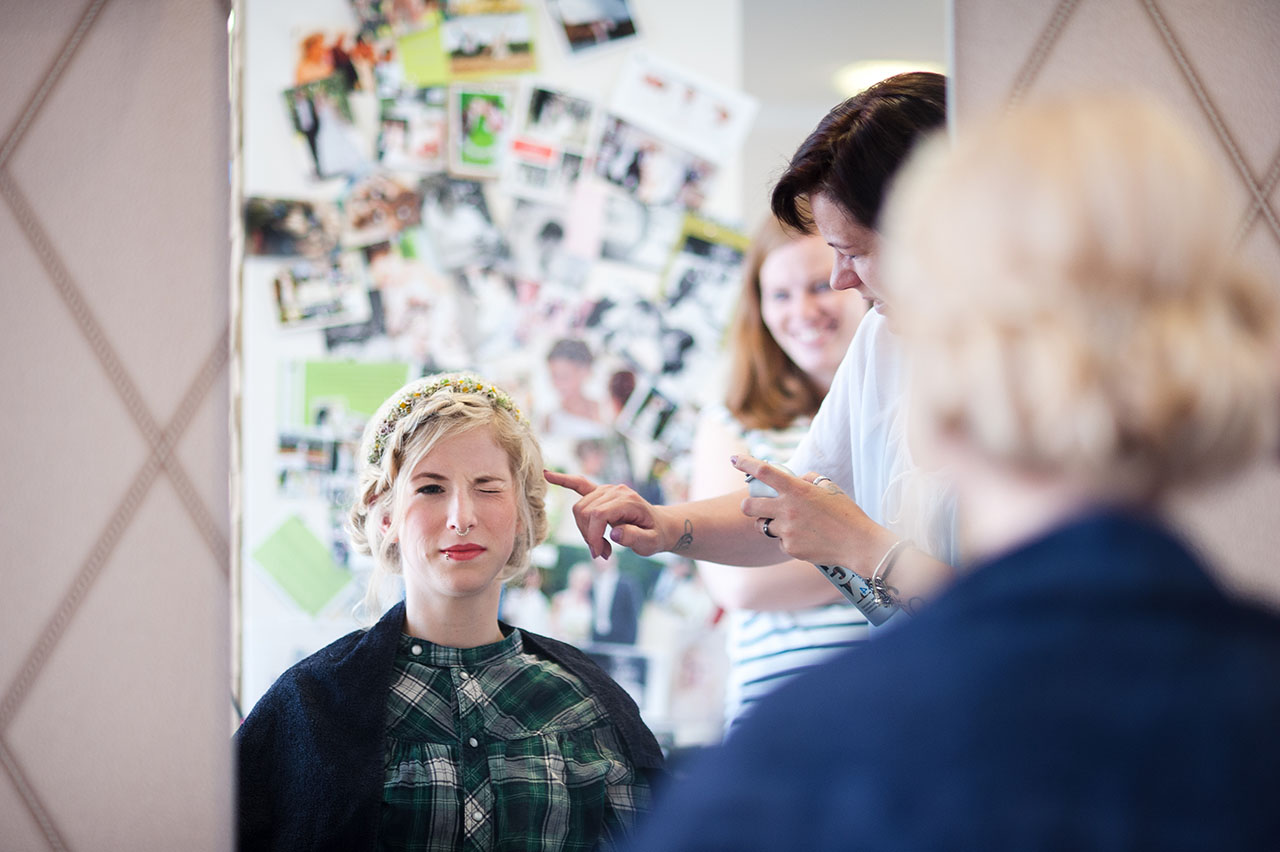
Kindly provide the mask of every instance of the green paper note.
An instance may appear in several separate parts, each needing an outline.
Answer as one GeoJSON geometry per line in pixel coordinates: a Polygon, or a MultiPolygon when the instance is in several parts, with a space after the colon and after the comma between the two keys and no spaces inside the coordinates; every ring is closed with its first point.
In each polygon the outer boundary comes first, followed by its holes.
{"type": "Polygon", "coordinates": [[[398,362],[310,361],[305,364],[303,406],[297,423],[314,423],[314,413],[318,404],[340,399],[347,411],[366,418],[371,417],[388,397],[409,380],[409,364],[398,362]]]}
{"type": "Polygon", "coordinates": [[[258,547],[253,556],[266,571],[302,609],[314,617],[350,581],[350,574],[334,562],[327,548],[306,526],[299,517],[295,516],[284,523],[258,547]]]}
{"type": "Polygon", "coordinates": [[[439,12],[433,12],[425,17],[426,24],[424,28],[401,37],[397,43],[397,50],[402,66],[406,82],[421,87],[447,84],[451,77],[449,59],[443,46],[439,12]]]}

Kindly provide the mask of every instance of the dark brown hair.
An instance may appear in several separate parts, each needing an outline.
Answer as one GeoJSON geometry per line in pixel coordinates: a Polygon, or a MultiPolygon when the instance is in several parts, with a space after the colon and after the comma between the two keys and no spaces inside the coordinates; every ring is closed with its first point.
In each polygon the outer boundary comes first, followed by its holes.
{"type": "Polygon", "coordinates": [[[886,78],[833,108],[798,148],[771,194],[771,207],[776,217],[791,227],[808,230],[813,226],[810,212],[798,202],[816,193],[823,193],[843,207],[859,225],[877,230],[881,207],[891,180],[922,136],[946,123],[946,77],[932,72],[910,72],[886,78]]]}
{"type": "MultiPolygon", "coordinates": [[[[734,418],[749,429],[782,429],[790,425],[797,417],[814,415],[825,393],[785,354],[764,323],[761,311],[760,270],[769,253],[805,235],[787,228],[771,215],[760,226],[755,233],[746,257],[740,293],[735,314],[729,332],[730,367],[725,405],[734,418]]],[[[808,216],[807,204],[800,198],[800,209],[808,216]]]]}

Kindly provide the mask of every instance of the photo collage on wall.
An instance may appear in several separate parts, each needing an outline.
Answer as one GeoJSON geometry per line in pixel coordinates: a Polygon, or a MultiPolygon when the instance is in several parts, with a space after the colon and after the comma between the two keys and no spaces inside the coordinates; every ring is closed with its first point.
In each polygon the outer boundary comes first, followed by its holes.
{"type": "MultiPolygon", "coordinates": [[[[317,335],[325,356],[279,366],[278,499],[327,507],[328,528],[311,528],[307,545],[314,558],[304,568],[281,554],[308,533],[291,524],[255,547],[254,556],[279,587],[313,615],[342,613],[361,597],[369,564],[349,551],[342,525],[351,495],[359,434],[377,404],[410,377],[446,370],[472,370],[511,390],[541,439],[548,467],[629,485],[654,502],[680,501],[687,493],[688,457],[699,407],[715,401],[724,331],[734,308],[746,243],[740,228],[707,219],[699,212],[721,169],[738,152],[755,113],[753,100],[645,52],[631,0],[478,0],[437,3],[354,0],[351,31],[316,30],[300,36],[294,79],[279,99],[294,134],[295,167],[317,190],[309,200],[249,197],[245,204],[246,253],[279,262],[273,281],[278,335],[317,335]],[[558,50],[571,58],[606,49],[629,51],[609,98],[602,99],[541,82],[536,74],[538,52],[558,50]],[[537,43],[534,15],[548,15],[556,38],[537,43]]],[[[536,550],[528,581],[504,591],[503,618],[590,650],[634,694],[647,716],[674,742],[718,737],[720,650],[713,632],[719,614],[687,559],[644,559],[627,552],[593,564],[569,512],[574,494],[550,489],[550,541],[536,550]],[[612,590],[614,608],[592,607],[594,590],[612,590]]]]}

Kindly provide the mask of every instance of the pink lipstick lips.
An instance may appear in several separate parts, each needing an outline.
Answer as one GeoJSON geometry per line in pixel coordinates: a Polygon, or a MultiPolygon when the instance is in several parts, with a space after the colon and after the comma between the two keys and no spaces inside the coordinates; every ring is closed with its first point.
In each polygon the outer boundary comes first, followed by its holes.
{"type": "Polygon", "coordinates": [[[482,546],[470,544],[451,546],[442,550],[451,559],[459,561],[465,561],[470,560],[485,552],[486,549],[482,546]]]}

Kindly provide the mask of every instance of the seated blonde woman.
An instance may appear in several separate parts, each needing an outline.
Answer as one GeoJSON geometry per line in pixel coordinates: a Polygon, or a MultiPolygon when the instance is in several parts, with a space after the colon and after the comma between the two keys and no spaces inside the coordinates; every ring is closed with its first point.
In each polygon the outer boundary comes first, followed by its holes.
{"type": "Polygon", "coordinates": [[[378,592],[387,574],[403,574],[405,597],[368,630],[351,633],[286,671],[253,709],[236,735],[239,761],[239,848],[273,850],[590,850],[615,848],[650,802],[652,783],[663,764],[660,749],[628,695],[588,658],[571,646],[498,622],[501,586],[528,570],[530,550],[546,535],[542,454],[528,424],[505,392],[469,376],[446,375],[412,381],[386,401],[365,430],[361,451],[362,466],[349,526],[354,545],[376,561],[367,599],[373,613],[382,611],[378,592]]]}
{"type": "Polygon", "coordinates": [[[967,556],[956,582],[914,618],[763,699],[730,742],[670,789],[636,847],[642,850],[995,850],[1280,849],[1280,617],[1223,593],[1200,558],[1162,520],[1161,499],[1178,486],[1229,474],[1274,445],[1280,346],[1274,290],[1238,267],[1231,235],[1240,211],[1223,197],[1227,182],[1181,126],[1145,101],[1077,100],[1023,108],[991,126],[963,128],[954,149],[937,140],[908,172],[886,218],[885,281],[913,367],[910,415],[919,459],[950,467],[967,556]]]}

